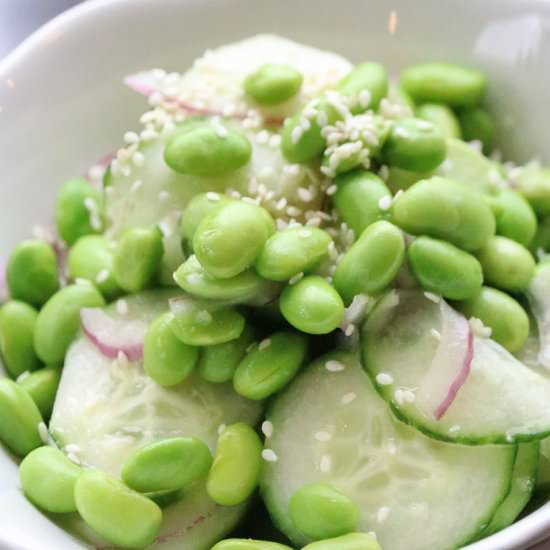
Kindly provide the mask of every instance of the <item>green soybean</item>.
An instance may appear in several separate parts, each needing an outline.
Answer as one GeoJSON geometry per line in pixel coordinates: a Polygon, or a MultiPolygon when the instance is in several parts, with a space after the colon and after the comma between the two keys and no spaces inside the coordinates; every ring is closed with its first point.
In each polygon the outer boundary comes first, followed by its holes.
{"type": "Polygon", "coordinates": [[[261,105],[276,105],[284,102],[292,98],[299,92],[303,82],[303,75],[292,67],[288,65],[264,64],[255,71],[247,76],[243,83],[244,92],[261,105]]]}
{"type": "Polygon", "coordinates": [[[392,193],[396,194],[400,190],[404,191],[420,180],[428,178],[432,176],[432,172],[415,172],[398,168],[394,166],[390,166],[388,169],[388,176],[386,180],[386,184],[392,193]]]}
{"type": "Polygon", "coordinates": [[[408,92],[404,89],[401,84],[392,82],[389,88],[388,97],[391,102],[399,105],[403,107],[408,107],[413,113],[416,108],[415,104],[412,98],[408,92]]]}
{"type": "Polygon", "coordinates": [[[353,501],[337,489],[327,484],[310,484],[302,487],[293,494],[289,502],[289,517],[296,528],[308,537],[317,540],[341,536],[356,530],[359,518],[359,512],[353,501]]]}
{"type": "MultiPolygon", "coordinates": [[[[547,216],[539,221],[536,233],[533,239],[530,244],[530,249],[535,255],[540,251],[546,251],[550,250],[550,216],[547,216]]],[[[509,237],[511,235],[506,235],[509,237]]]]}
{"type": "Polygon", "coordinates": [[[445,138],[456,138],[460,139],[462,135],[461,127],[458,119],[452,110],[445,105],[434,103],[426,103],[416,108],[416,116],[431,123],[442,133],[445,138]]]}
{"type": "Polygon", "coordinates": [[[480,290],[483,282],[483,275],[482,268],[478,260],[472,255],[447,242],[427,237],[419,237],[410,244],[408,251],[409,264],[417,280],[424,289],[450,299],[463,300],[474,297],[480,290]]]}
{"type": "Polygon", "coordinates": [[[207,121],[193,127],[177,132],[168,140],[164,152],[164,159],[167,165],[176,172],[193,176],[208,177],[225,176],[247,165],[250,159],[252,151],[250,143],[245,135],[227,126],[215,127],[207,121]]]}
{"type": "Polygon", "coordinates": [[[496,228],[497,234],[510,238],[525,246],[529,246],[535,236],[537,229],[537,219],[533,209],[525,198],[518,192],[511,190],[504,190],[490,198],[490,203],[493,208],[496,220],[496,228]]]}
{"type": "Polygon", "coordinates": [[[368,108],[375,109],[383,98],[388,96],[389,82],[386,70],[381,64],[374,62],[370,62],[357,65],[341,80],[336,84],[336,90],[346,96],[350,97],[353,106],[351,110],[354,114],[364,111],[368,108]],[[361,92],[367,92],[369,101],[362,101],[359,99],[361,92]]]}
{"type": "Polygon", "coordinates": [[[233,308],[202,300],[195,300],[188,298],[183,298],[173,309],[174,315],[170,323],[170,327],[176,337],[184,343],[193,346],[208,346],[227,342],[238,338],[244,329],[245,321],[243,315],[233,308]]]}
{"type": "Polygon", "coordinates": [[[33,335],[38,313],[33,307],[23,302],[12,300],[0,307],[0,355],[4,365],[10,376],[15,378],[25,371],[31,371],[36,369],[40,366],[40,362],[34,350],[33,341],[33,335]]]}
{"type": "Polygon", "coordinates": [[[180,383],[190,375],[196,365],[199,355],[198,348],[186,344],[176,337],[171,327],[174,317],[173,313],[167,312],[158,317],[149,327],[144,339],[143,358],[144,371],[156,382],[162,386],[172,386],[180,383]]]}
{"type": "Polygon", "coordinates": [[[27,391],[37,406],[41,414],[44,419],[49,419],[52,413],[57,390],[61,375],[61,368],[56,366],[50,366],[38,370],[30,374],[20,381],[19,385],[27,391]]]}
{"type": "Polygon", "coordinates": [[[121,289],[116,282],[113,273],[113,254],[114,244],[104,237],[99,235],[89,235],[79,239],[71,248],[68,255],[68,268],[69,274],[72,279],[86,279],[95,284],[102,294],[108,299],[112,299],[116,297],[121,293],[121,289]]]}
{"type": "Polygon", "coordinates": [[[216,503],[225,506],[233,506],[244,502],[253,492],[258,484],[261,468],[261,460],[262,444],[257,434],[251,427],[244,423],[236,423],[225,428],[219,437],[214,461],[209,473],[206,486],[208,494],[216,503]]]}
{"type": "Polygon", "coordinates": [[[487,326],[491,328],[492,332],[491,337],[512,353],[519,351],[525,343],[529,334],[529,319],[527,314],[520,304],[509,295],[499,290],[490,287],[484,286],[478,294],[469,300],[457,303],[457,307],[468,317],[477,317],[487,326]]]}
{"type": "Polygon", "coordinates": [[[82,472],[80,468],[68,459],[63,452],[53,447],[40,447],[28,454],[20,464],[19,475],[21,486],[26,497],[34,504],[47,512],[56,513],[66,513],[77,512],[74,494],[76,482],[82,472]]]}
{"type": "Polygon", "coordinates": [[[332,240],[329,234],[321,229],[301,226],[288,228],[277,232],[268,239],[256,260],[256,270],[264,278],[276,281],[285,281],[302,272],[307,272],[316,267],[322,260],[328,256],[328,245],[332,240]]]}
{"type": "Polygon", "coordinates": [[[334,286],[343,298],[345,303],[350,303],[358,293],[377,294],[386,288],[396,276],[404,260],[405,248],[405,242],[401,230],[387,221],[381,220],[370,225],[346,253],[338,265],[334,274],[334,286]]]}
{"type": "Polygon", "coordinates": [[[312,275],[303,278],[293,285],[287,286],[281,295],[279,302],[280,311],[285,319],[294,327],[303,332],[310,334],[327,334],[339,327],[343,319],[345,307],[339,294],[326,280],[321,277],[312,275]]]}
{"type": "Polygon", "coordinates": [[[86,180],[82,178],[76,178],[68,181],[62,185],[57,194],[55,213],[55,219],[58,232],[61,237],[68,245],[72,245],[81,237],[102,231],[104,223],[103,218],[101,193],[86,180]]]}
{"type": "Polygon", "coordinates": [[[432,123],[416,118],[408,118],[396,121],[382,149],[383,161],[392,166],[417,172],[433,170],[446,158],[446,144],[444,135],[432,123]]]}
{"type": "Polygon", "coordinates": [[[218,278],[231,278],[252,266],[267,240],[274,233],[275,229],[273,220],[266,210],[258,206],[239,201],[235,201],[224,206],[205,217],[198,226],[193,239],[193,248],[196,256],[200,263],[211,276],[218,278]]]}
{"type": "Polygon", "coordinates": [[[206,477],[212,462],[212,457],[208,447],[202,440],[192,437],[176,437],[151,443],[133,452],[123,465],[121,475],[122,479],[127,486],[142,493],[147,493],[161,491],[170,491],[187,488],[196,481],[206,477]]]}
{"type": "Polygon", "coordinates": [[[212,383],[224,383],[232,380],[234,373],[245,354],[248,347],[252,342],[254,337],[252,329],[246,324],[241,334],[238,338],[228,342],[204,347],[201,352],[197,368],[202,378],[212,383]]]}
{"type": "Polygon", "coordinates": [[[78,512],[87,524],[97,533],[111,543],[125,548],[136,549],[144,548],[152,543],[158,535],[162,519],[162,512],[158,505],[146,497],[128,488],[117,480],[98,470],[87,470],[82,473],[76,482],[75,493],[75,499],[78,512]]]}
{"type": "Polygon", "coordinates": [[[11,298],[26,302],[36,307],[42,306],[59,287],[56,256],[52,247],[46,242],[39,240],[28,240],[22,242],[14,248],[8,260],[6,271],[6,281],[11,298]]]}
{"type": "Polygon", "coordinates": [[[338,176],[335,180],[338,189],[332,198],[334,206],[340,217],[354,232],[355,236],[359,237],[366,227],[381,219],[386,214],[379,207],[380,200],[386,197],[391,198],[391,192],[380,178],[371,172],[363,170],[357,170],[352,172],[338,176]]]}
{"type": "Polygon", "coordinates": [[[464,109],[459,112],[459,118],[464,141],[468,141],[477,140],[481,142],[484,154],[488,154],[493,150],[495,141],[495,135],[496,131],[494,122],[490,114],[484,109],[478,107],[474,108],[464,109]]]}
{"type": "Polygon", "coordinates": [[[305,359],[307,351],[307,339],[302,335],[292,332],[276,332],[258,344],[254,345],[241,361],[234,374],[233,385],[236,392],[251,400],[259,400],[267,398],[282,389],[295,376],[305,359]]]}
{"type": "Polygon", "coordinates": [[[535,267],[535,262],[530,252],[522,245],[508,238],[499,236],[496,236],[491,239],[479,250],[478,257],[483,269],[484,278],[488,284],[508,291],[515,292],[523,290],[528,284],[534,273],[535,267]]]}
{"type": "Polygon", "coordinates": [[[85,283],[66,286],[49,299],[40,312],[36,322],[34,334],[34,348],[39,358],[47,364],[62,364],[66,351],[78,332],[80,321],[80,309],[87,307],[101,307],[105,305],[103,297],[93,285],[85,283]]]}
{"type": "Polygon", "coordinates": [[[0,439],[11,451],[20,456],[24,456],[34,449],[43,444],[37,427],[42,420],[39,410],[27,392],[10,379],[0,379],[0,439]]]}
{"type": "Polygon", "coordinates": [[[446,104],[452,107],[473,106],[477,105],[484,95],[487,87],[487,79],[483,73],[475,69],[455,64],[430,62],[412,66],[405,70],[401,76],[400,83],[417,103],[433,102],[446,104]]]}
{"type": "Polygon", "coordinates": [[[204,217],[218,209],[232,200],[224,195],[214,194],[202,193],[193,197],[182,212],[181,223],[180,227],[182,236],[190,242],[192,242],[195,232],[200,223],[204,217]]]}
{"type": "Polygon", "coordinates": [[[302,550],[382,550],[376,539],[371,535],[367,533],[351,533],[343,536],[315,542],[306,545],[302,550]]]}
{"type": "Polygon", "coordinates": [[[415,183],[394,202],[392,208],[392,218],[395,223],[409,233],[416,235],[422,234],[446,240],[468,251],[477,251],[494,235],[496,226],[495,218],[490,207],[486,203],[480,194],[458,183],[441,177],[436,176],[415,183]]]}
{"type": "Polygon", "coordinates": [[[523,167],[518,176],[514,177],[512,184],[514,189],[522,194],[529,202],[538,216],[545,216],[550,214],[550,169],[542,167],[535,163],[523,167]]]}
{"type": "Polygon", "coordinates": [[[211,550],[292,550],[291,548],[285,545],[274,542],[261,540],[245,539],[225,539],[214,545],[211,550]]]}
{"type": "Polygon", "coordinates": [[[147,287],[152,281],[159,268],[163,254],[162,233],[156,228],[135,228],[126,231],[116,244],[113,257],[112,270],[113,276],[119,287],[128,292],[137,292],[147,287]]]}

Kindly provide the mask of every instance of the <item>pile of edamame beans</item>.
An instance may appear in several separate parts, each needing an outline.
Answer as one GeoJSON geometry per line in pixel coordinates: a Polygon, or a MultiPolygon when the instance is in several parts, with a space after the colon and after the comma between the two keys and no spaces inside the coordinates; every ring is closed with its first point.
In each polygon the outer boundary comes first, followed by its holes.
{"type": "MultiPolygon", "coordinates": [[[[212,385],[231,381],[236,392],[251,400],[267,400],[285,387],[315,351],[324,335],[344,333],[352,343],[357,331],[348,318],[358,300],[371,305],[391,286],[416,286],[444,298],[465,315],[479,319],[497,342],[513,353],[522,349],[530,329],[522,293],[531,279],[540,254],[550,249],[550,170],[535,164],[519,167],[503,163],[497,154],[495,125],[488,111],[486,76],[476,69],[447,63],[425,63],[406,68],[398,82],[391,82],[383,65],[371,62],[358,65],[333,88],[300,104],[303,75],[291,66],[266,64],[249,74],[242,83],[243,98],[261,111],[297,100],[298,109],[280,125],[265,119],[272,133],[279,136],[283,161],[315,171],[324,180],[321,220],[301,214],[283,222],[252,197],[236,198],[204,188],[190,200],[181,213],[180,238],[186,258],[172,276],[183,295],[150,324],[143,343],[143,369],[160,386],[171,387],[183,382],[194,370],[212,385]],[[451,147],[466,151],[462,161],[449,162],[451,147]],[[337,230],[343,226],[352,237],[343,243],[337,230]]],[[[205,442],[192,437],[167,438],[141,448],[125,460],[120,480],[98,470],[77,465],[52,441],[47,429],[67,351],[79,333],[81,308],[100,308],[125,295],[160,286],[158,274],[166,252],[159,225],[134,226],[113,238],[104,212],[105,194],[85,179],[75,178],[60,187],[55,208],[56,243],[37,238],[22,242],[12,250],[5,270],[9,299],[0,307],[0,352],[7,376],[0,380],[0,440],[20,458],[21,488],[34,505],[52,514],[77,512],[92,529],[112,544],[139,549],[154,542],[162,521],[162,508],[150,496],[184,490],[194,483],[204,481],[209,497],[220,506],[234,506],[246,501],[257,488],[262,462],[262,443],[254,427],[240,422],[224,428],[213,457],[205,442]]],[[[225,178],[248,169],[255,150],[239,118],[216,119],[186,113],[163,145],[164,162],[174,173],[199,178],[225,178]]],[[[326,485],[301,488],[291,499],[289,515],[296,528],[315,540],[306,550],[380,550],[370,534],[356,533],[357,511],[344,495],[326,485]]],[[[229,538],[216,544],[213,550],[290,550],[282,543],[229,538]]]]}

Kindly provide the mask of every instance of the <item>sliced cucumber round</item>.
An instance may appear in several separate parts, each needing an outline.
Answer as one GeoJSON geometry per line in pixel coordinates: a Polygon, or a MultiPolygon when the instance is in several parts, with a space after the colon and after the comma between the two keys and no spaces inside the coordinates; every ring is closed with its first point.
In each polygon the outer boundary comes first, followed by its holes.
{"type": "MultiPolygon", "coordinates": [[[[263,405],[245,399],[235,393],[230,384],[209,384],[196,373],[179,385],[169,388],[162,388],[146,375],[141,362],[128,362],[108,359],[90,342],[83,335],[73,343],[67,355],[50,425],[50,431],[57,445],[85,467],[99,468],[117,477],[124,462],[134,450],[153,441],[176,436],[192,436],[200,438],[214,451],[220,425],[241,421],[254,425],[258,422],[263,405]]],[[[246,505],[229,508],[218,507],[206,494],[204,481],[200,481],[174,503],[165,507],[163,528],[157,544],[168,542],[180,550],[203,550],[231,530],[246,511],[246,505]]],[[[113,316],[150,321],[168,309],[167,299],[174,294],[168,291],[157,291],[126,298],[126,306],[121,314],[114,304],[108,310],[113,316]]],[[[71,527],[81,533],[88,531],[76,521],[71,527]]]]}
{"type": "Polygon", "coordinates": [[[354,501],[360,510],[359,530],[375,532],[382,548],[397,550],[451,549],[459,547],[473,538],[486,526],[509,491],[516,446],[489,446],[469,447],[435,441],[395,419],[386,404],[377,394],[356,357],[350,354],[336,353],[322,358],[305,370],[273,404],[268,416],[273,425],[273,433],[266,441],[266,447],[273,450],[278,460],[265,463],[261,485],[263,497],[275,524],[299,547],[310,541],[293,526],[288,513],[289,500],[296,490],[305,484],[319,482],[331,484],[354,501]],[[325,368],[328,360],[338,361],[345,366],[344,370],[332,372],[325,368]]]}
{"type": "MultiPolygon", "coordinates": [[[[392,291],[380,300],[362,328],[362,357],[364,366],[380,394],[390,405],[399,418],[435,438],[473,445],[483,443],[513,443],[541,439],[550,433],[550,410],[547,405],[550,392],[550,380],[522,363],[490,338],[473,337],[473,359],[470,366],[470,372],[443,416],[439,417],[434,410],[430,393],[431,369],[435,357],[445,356],[438,337],[442,333],[443,317],[440,306],[420,291],[392,291]],[[405,390],[409,399],[402,399],[405,390]]],[[[449,353],[458,342],[452,340],[444,343],[449,353]]],[[[449,377],[447,388],[453,382],[449,377]]]]}

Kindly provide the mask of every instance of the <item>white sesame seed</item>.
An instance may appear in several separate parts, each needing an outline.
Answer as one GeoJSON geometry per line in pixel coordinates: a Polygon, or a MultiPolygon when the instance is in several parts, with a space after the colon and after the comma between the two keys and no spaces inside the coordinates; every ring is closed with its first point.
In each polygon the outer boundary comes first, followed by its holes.
{"type": "Polygon", "coordinates": [[[310,202],[313,198],[313,196],[310,190],[302,187],[299,187],[297,190],[298,197],[302,202],[306,203],[310,202]]]}
{"type": "Polygon", "coordinates": [[[139,167],[143,166],[145,162],[145,158],[142,152],[136,151],[132,156],[132,162],[135,166],[139,167]]]}
{"type": "Polygon", "coordinates": [[[105,269],[101,269],[98,273],[95,279],[96,283],[100,284],[106,281],[110,275],[109,270],[105,269]]]}
{"type": "Polygon", "coordinates": [[[256,136],[256,140],[258,144],[263,145],[268,143],[270,136],[269,137],[269,132],[266,130],[261,130],[256,136]]]}
{"type": "Polygon", "coordinates": [[[416,123],[417,128],[421,130],[430,130],[434,129],[434,128],[433,124],[429,122],[424,120],[418,119],[416,123]]]}
{"type": "Polygon", "coordinates": [[[16,378],[16,383],[20,383],[30,375],[30,371],[27,370],[23,372],[16,378]]]}
{"type": "Polygon", "coordinates": [[[308,238],[312,236],[312,234],[311,230],[307,229],[303,229],[299,231],[298,232],[299,237],[304,238],[308,238]]]}
{"type": "Polygon", "coordinates": [[[441,335],[439,331],[434,328],[431,328],[430,330],[430,334],[437,340],[441,340],[441,335]]]}
{"type": "Polygon", "coordinates": [[[217,431],[218,435],[220,435],[224,432],[226,428],[226,424],[223,423],[218,426],[217,431]]]}
{"type": "Polygon", "coordinates": [[[341,399],[341,403],[344,405],[350,404],[352,402],[356,399],[357,395],[355,392],[351,392],[344,394],[341,399]]]}
{"type": "Polygon", "coordinates": [[[300,216],[302,214],[302,210],[292,205],[288,207],[286,211],[289,216],[296,217],[300,216]]]}
{"type": "Polygon", "coordinates": [[[390,510],[390,508],[386,506],[382,506],[384,507],[379,508],[376,514],[376,519],[377,523],[381,524],[388,518],[390,510]]]}
{"type": "Polygon", "coordinates": [[[358,96],[359,105],[364,109],[365,109],[369,106],[371,99],[371,95],[369,91],[365,89],[360,92],[358,96]]]}
{"type": "Polygon", "coordinates": [[[319,431],[314,434],[315,439],[321,442],[325,442],[330,441],[332,437],[331,434],[325,431],[319,431]]]}
{"type": "Polygon", "coordinates": [[[314,218],[310,218],[306,223],[306,226],[311,227],[318,227],[320,226],[322,221],[320,217],[312,217],[314,218]]]}
{"type": "Polygon", "coordinates": [[[288,284],[291,286],[295,284],[299,281],[304,277],[304,273],[303,272],[299,272],[289,279],[288,284]]]}
{"type": "Polygon", "coordinates": [[[211,314],[211,313],[206,310],[201,310],[196,313],[194,317],[195,321],[200,324],[210,324],[213,318],[211,314]]]}
{"type": "Polygon", "coordinates": [[[69,453],[67,456],[68,459],[72,462],[77,465],[80,465],[81,463],[80,459],[73,453],[69,453]]]}
{"type": "Polygon", "coordinates": [[[69,444],[65,446],[64,449],[66,453],[72,453],[77,454],[81,452],[81,448],[76,444],[69,444]]]}
{"type": "Polygon", "coordinates": [[[292,130],[291,135],[291,141],[293,144],[297,144],[301,139],[303,132],[303,128],[299,125],[298,125],[292,130]]]}
{"type": "Polygon", "coordinates": [[[348,337],[353,335],[356,329],[355,325],[354,324],[351,324],[347,325],[344,331],[345,336],[347,336],[348,337]]]}
{"type": "Polygon", "coordinates": [[[277,454],[271,449],[265,448],[267,449],[262,450],[261,457],[267,462],[277,462],[278,458],[277,454]]]}
{"type": "Polygon", "coordinates": [[[386,373],[380,373],[376,376],[376,380],[379,385],[389,385],[393,384],[394,380],[392,376],[390,374],[386,373]]]}
{"type": "Polygon", "coordinates": [[[448,431],[452,434],[454,433],[458,433],[461,429],[462,428],[458,425],[456,424],[452,426],[451,426],[448,431]]]}
{"type": "Polygon", "coordinates": [[[380,198],[378,202],[378,206],[380,210],[385,211],[389,210],[391,206],[392,200],[391,196],[387,195],[380,198]]]}
{"type": "Polygon", "coordinates": [[[135,143],[138,142],[139,138],[138,134],[135,132],[129,131],[124,134],[123,138],[125,142],[126,143],[130,145],[135,143]]]}
{"type": "Polygon", "coordinates": [[[327,188],[326,193],[327,196],[331,196],[335,194],[337,190],[337,186],[334,184],[327,188]]]}
{"type": "Polygon", "coordinates": [[[117,354],[116,362],[120,367],[124,367],[128,365],[128,358],[124,352],[120,350],[119,350],[117,354]]]}
{"type": "Polygon", "coordinates": [[[387,165],[382,165],[379,170],[378,173],[379,177],[384,180],[387,180],[389,176],[389,169],[387,165]]]}
{"type": "Polygon", "coordinates": [[[39,436],[43,443],[47,444],[49,440],[49,433],[46,424],[42,421],[38,423],[37,427],[39,436]]]}
{"type": "Polygon", "coordinates": [[[327,371],[335,373],[344,371],[345,370],[345,366],[342,362],[335,360],[330,360],[325,363],[325,367],[327,371]]]}
{"type": "Polygon", "coordinates": [[[121,315],[126,315],[128,312],[128,306],[126,300],[122,299],[118,299],[116,303],[116,308],[117,312],[121,315]]]}
{"type": "Polygon", "coordinates": [[[471,317],[469,320],[469,324],[471,329],[475,335],[484,338],[490,338],[492,333],[491,327],[485,326],[483,322],[479,319],[475,317],[471,317]]]}
{"type": "Polygon", "coordinates": [[[271,340],[270,338],[266,338],[259,343],[258,348],[261,351],[267,348],[271,345],[271,340]]]}
{"type": "Polygon", "coordinates": [[[429,300],[435,303],[440,303],[441,299],[441,297],[436,294],[431,292],[425,291],[424,294],[425,297],[429,300]]]}
{"type": "Polygon", "coordinates": [[[290,175],[294,176],[298,176],[301,172],[301,168],[299,164],[289,164],[291,165],[286,165],[283,170],[290,175]]]}
{"type": "Polygon", "coordinates": [[[266,420],[262,422],[261,429],[266,438],[270,438],[273,434],[273,426],[272,422],[266,420]]]}
{"type": "Polygon", "coordinates": [[[218,193],[212,192],[207,192],[206,194],[206,198],[210,201],[218,201],[220,200],[220,196],[218,193]]]}
{"type": "Polygon", "coordinates": [[[331,471],[332,463],[330,456],[324,454],[321,458],[319,466],[321,472],[323,473],[327,473],[331,471]]]}

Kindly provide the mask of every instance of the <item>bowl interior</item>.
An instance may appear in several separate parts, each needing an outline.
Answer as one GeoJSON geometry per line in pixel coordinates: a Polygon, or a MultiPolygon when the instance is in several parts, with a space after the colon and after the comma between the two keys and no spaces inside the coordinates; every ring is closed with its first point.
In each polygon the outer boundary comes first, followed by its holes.
{"type": "MultiPolygon", "coordinates": [[[[396,73],[410,63],[427,60],[450,60],[475,65],[488,72],[490,80],[489,106],[499,119],[501,146],[506,158],[522,162],[535,157],[550,163],[550,144],[545,138],[544,111],[549,106],[550,73],[547,69],[550,56],[550,4],[542,0],[485,0],[458,3],[454,0],[396,0],[390,4],[366,0],[343,0],[337,4],[333,0],[262,2],[246,0],[94,0],[72,9],[41,29],[0,64],[0,261],[17,241],[29,236],[33,225],[51,223],[55,188],[66,179],[81,174],[103,154],[117,149],[124,131],[137,127],[139,115],[146,107],[144,99],[122,86],[122,77],[131,72],[154,67],[182,71],[206,49],[261,32],[274,32],[302,42],[341,53],[354,61],[379,60],[396,73]]],[[[11,519],[0,523],[0,547],[29,550],[82,548],[80,542],[56,528],[21,497],[17,488],[17,470],[14,460],[5,452],[0,452],[0,514],[11,519]]],[[[521,548],[541,537],[545,528],[550,528],[550,508],[545,506],[510,528],[469,548],[480,550],[521,548]]]]}

